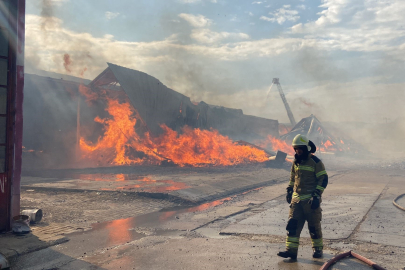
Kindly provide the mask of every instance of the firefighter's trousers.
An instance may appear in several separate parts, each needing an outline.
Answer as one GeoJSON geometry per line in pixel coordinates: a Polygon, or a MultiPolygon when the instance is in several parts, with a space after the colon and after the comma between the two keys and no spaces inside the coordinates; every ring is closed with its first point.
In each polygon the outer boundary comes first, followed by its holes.
{"type": "Polygon", "coordinates": [[[321,226],[322,212],[321,207],[314,210],[312,210],[308,200],[304,200],[306,201],[293,202],[290,206],[289,218],[288,223],[286,228],[288,233],[287,234],[286,244],[287,250],[295,253],[298,251],[300,235],[306,220],[308,223],[308,227],[312,241],[312,246],[315,248],[323,248],[323,243],[321,226]]]}

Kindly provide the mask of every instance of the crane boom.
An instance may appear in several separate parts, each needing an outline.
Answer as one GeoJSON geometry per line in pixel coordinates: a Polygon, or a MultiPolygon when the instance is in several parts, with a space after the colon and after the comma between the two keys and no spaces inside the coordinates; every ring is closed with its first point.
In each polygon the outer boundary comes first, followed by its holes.
{"type": "Polygon", "coordinates": [[[296,121],[295,120],[292,112],[284,94],[283,90],[282,90],[280,82],[279,83],[279,78],[274,78],[272,83],[277,85],[278,90],[282,100],[284,104],[290,121],[293,127],[294,126],[296,125],[296,121]]]}

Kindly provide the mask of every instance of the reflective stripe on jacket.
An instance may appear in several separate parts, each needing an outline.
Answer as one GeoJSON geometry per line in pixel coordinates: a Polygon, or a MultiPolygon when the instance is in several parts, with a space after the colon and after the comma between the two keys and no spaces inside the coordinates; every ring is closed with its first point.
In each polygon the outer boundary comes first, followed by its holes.
{"type": "Polygon", "coordinates": [[[328,183],[328,176],[325,169],[324,165],[321,160],[314,155],[310,154],[307,159],[303,160],[298,164],[294,162],[291,169],[291,175],[289,185],[294,188],[293,201],[307,200],[311,198],[314,193],[321,195],[326,187],[328,183]]]}

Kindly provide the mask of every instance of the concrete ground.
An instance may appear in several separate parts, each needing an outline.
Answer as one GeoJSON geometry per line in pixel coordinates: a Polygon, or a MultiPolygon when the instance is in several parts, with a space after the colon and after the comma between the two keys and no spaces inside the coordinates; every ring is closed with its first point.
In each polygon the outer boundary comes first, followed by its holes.
{"type": "Polygon", "coordinates": [[[262,164],[239,166],[235,167],[187,168],[152,166],[114,167],[110,168],[89,169],[28,172],[22,177],[22,189],[44,191],[87,191],[136,193],[141,196],[169,199],[196,204],[208,201],[260,187],[271,185],[284,181],[289,174],[290,164],[286,162],[281,168],[272,168],[262,164]]]}
{"type": "MultiPolygon", "coordinates": [[[[285,201],[285,188],[288,181],[288,171],[261,167],[253,169],[233,168],[213,170],[175,170],[163,175],[158,168],[154,175],[141,173],[153,180],[173,180],[173,182],[157,182],[142,186],[142,181],[125,179],[138,182],[124,183],[135,189],[119,190],[116,185],[108,191],[102,189],[119,181],[78,180],[81,178],[37,177],[23,183],[23,207],[43,207],[46,214],[43,229],[54,224],[83,228],[75,231],[55,232],[69,241],[58,243],[50,243],[48,247],[19,256],[13,256],[12,269],[248,269],[319,269],[323,263],[338,253],[352,250],[374,261],[387,269],[405,269],[405,212],[393,207],[392,200],[398,195],[404,193],[405,171],[401,169],[347,169],[329,170],[330,183],[323,196],[323,229],[325,241],[325,254],[323,259],[312,259],[310,242],[306,227],[303,231],[298,261],[294,262],[277,257],[276,253],[285,247],[285,226],[287,221],[288,205],[285,201]],[[184,183],[189,188],[156,192],[159,196],[148,197],[137,189],[176,185],[177,181],[184,183]],[[88,183],[93,188],[66,188],[66,183],[82,183],[88,183]],[[93,182],[104,182],[94,189],[93,182]],[[161,196],[165,192],[169,195],[176,192],[173,196],[161,196]]],[[[344,259],[331,269],[371,269],[355,259],[344,259]]],[[[113,171],[114,176],[104,176],[109,179],[116,177],[113,171]]],[[[399,202],[405,206],[405,198],[399,202]]]]}

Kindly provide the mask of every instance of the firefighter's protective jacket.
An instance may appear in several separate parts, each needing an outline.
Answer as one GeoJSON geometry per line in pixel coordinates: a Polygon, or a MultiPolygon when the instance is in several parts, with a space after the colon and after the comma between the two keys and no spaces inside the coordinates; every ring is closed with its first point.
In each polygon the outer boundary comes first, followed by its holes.
{"type": "Polygon", "coordinates": [[[309,154],[308,158],[303,160],[299,163],[294,162],[291,169],[291,174],[290,179],[289,186],[293,187],[294,191],[293,196],[293,202],[297,202],[310,199],[314,195],[319,196],[322,194],[328,183],[328,176],[325,169],[324,165],[321,160],[312,154],[309,154]]]}

